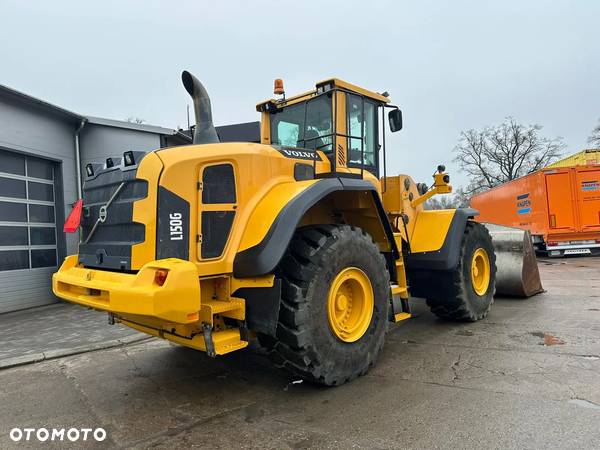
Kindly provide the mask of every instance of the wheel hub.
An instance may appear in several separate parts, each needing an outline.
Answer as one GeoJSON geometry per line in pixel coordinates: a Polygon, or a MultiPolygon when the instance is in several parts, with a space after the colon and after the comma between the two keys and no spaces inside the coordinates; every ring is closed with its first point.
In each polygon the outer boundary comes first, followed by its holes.
{"type": "Polygon", "coordinates": [[[489,258],[487,252],[482,248],[478,248],[474,253],[471,262],[471,283],[476,294],[482,297],[487,292],[490,281],[490,273],[491,271],[489,258]]]}
{"type": "Polygon", "coordinates": [[[334,279],[328,294],[328,317],[330,328],[336,337],[345,342],[354,342],[360,339],[368,329],[373,315],[374,303],[374,294],[369,278],[362,270],[355,267],[350,267],[341,271],[334,279]]]}

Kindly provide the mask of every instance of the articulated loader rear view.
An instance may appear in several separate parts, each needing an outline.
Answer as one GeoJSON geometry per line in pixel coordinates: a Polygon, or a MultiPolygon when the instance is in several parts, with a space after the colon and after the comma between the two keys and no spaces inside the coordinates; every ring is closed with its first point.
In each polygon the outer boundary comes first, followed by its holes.
{"type": "Polygon", "coordinates": [[[447,319],[475,321],[486,316],[494,299],[496,269],[494,247],[487,229],[472,219],[479,213],[471,209],[428,211],[422,205],[431,196],[452,191],[443,165],[437,168],[431,188],[406,176],[385,175],[385,136],[402,128],[401,110],[389,103],[388,95],[369,91],[337,79],[324,80],[308,93],[286,98],[281,83],[276,80],[276,98],[256,106],[261,115],[261,143],[220,142],[211,119],[210,101],[202,84],[188,72],[183,72],[183,83],[195,101],[196,125],[193,145],[158,150],[147,154],[126,151],[121,161],[86,166],[78,255],[68,256],[53,278],[53,292],[65,300],[108,312],[111,321],[217,356],[244,348],[255,335],[277,364],[306,379],[328,385],[341,384],[365,373],[375,362],[384,343],[388,323],[410,319],[409,296],[424,298],[434,314],[447,319]]]}

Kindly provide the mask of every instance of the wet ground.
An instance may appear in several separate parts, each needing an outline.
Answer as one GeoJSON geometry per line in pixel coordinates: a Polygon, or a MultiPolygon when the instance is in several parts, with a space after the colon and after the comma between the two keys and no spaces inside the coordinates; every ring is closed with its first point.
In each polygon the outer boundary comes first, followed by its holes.
{"type": "MultiPolygon", "coordinates": [[[[392,327],[379,363],[366,376],[338,388],[324,388],[300,382],[273,367],[256,349],[216,359],[157,340],[149,341],[0,371],[0,447],[25,448],[33,442],[13,444],[7,435],[13,427],[84,428],[104,427],[108,437],[103,443],[80,442],[67,447],[111,448],[304,448],[600,448],[600,258],[583,257],[539,262],[546,292],[529,300],[497,299],[488,318],[472,325],[440,322],[420,303],[414,302],[417,318],[392,327]]],[[[44,448],[65,447],[65,442],[45,443],[44,448]]]]}
{"type": "Polygon", "coordinates": [[[104,348],[119,345],[123,342],[130,342],[143,339],[145,335],[127,327],[107,327],[107,314],[62,301],[56,304],[8,313],[0,314],[0,368],[8,366],[51,358],[57,355],[80,353],[93,349],[104,348]]]}

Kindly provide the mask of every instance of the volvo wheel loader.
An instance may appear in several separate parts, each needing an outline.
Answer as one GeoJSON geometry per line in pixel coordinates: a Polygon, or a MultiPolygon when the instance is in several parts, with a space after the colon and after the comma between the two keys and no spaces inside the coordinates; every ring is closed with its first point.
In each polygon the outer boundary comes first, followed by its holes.
{"type": "Polygon", "coordinates": [[[220,142],[212,122],[210,100],[201,83],[188,72],[183,72],[183,84],[194,100],[196,118],[193,145],[161,149],[148,153],[125,152],[122,159],[87,165],[83,201],[68,220],[81,230],[78,255],[68,256],[53,277],[53,292],[64,300],[108,312],[110,321],[217,356],[245,348],[257,336],[276,364],[308,380],[327,385],[339,385],[365,373],[375,362],[383,346],[389,323],[410,319],[409,296],[423,298],[437,317],[473,322],[486,316],[493,301],[496,267],[494,250],[488,229],[473,220],[478,212],[472,209],[424,210],[423,203],[432,196],[452,191],[444,166],[438,167],[431,186],[415,182],[407,175],[388,176],[385,172],[386,134],[402,128],[402,116],[399,108],[390,104],[389,94],[370,91],[335,78],[322,81],[307,93],[286,98],[280,79],[275,82],[275,98],[256,105],[261,117],[261,143],[220,142]]]}

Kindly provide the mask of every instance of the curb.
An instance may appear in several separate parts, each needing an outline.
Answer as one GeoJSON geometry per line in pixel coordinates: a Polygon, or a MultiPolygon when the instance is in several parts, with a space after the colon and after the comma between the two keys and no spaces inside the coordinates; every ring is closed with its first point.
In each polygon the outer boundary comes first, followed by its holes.
{"type": "Polygon", "coordinates": [[[82,346],[65,349],[57,349],[44,352],[8,358],[0,360],[0,370],[54,359],[62,357],[69,356],[117,347],[153,339],[153,336],[139,335],[132,335],[120,339],[116,339],[97,343],[93,343],[82,346]]]}

